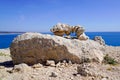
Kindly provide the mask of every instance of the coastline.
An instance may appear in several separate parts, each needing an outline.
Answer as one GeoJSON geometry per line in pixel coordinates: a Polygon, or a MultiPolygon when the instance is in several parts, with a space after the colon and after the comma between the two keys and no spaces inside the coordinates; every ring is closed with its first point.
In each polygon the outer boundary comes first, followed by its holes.
{"type": "MultiPolygon", "coordinates": [[[[21,37],[17,38],[11,43],[16,44],[17,44],[17,41],[25,41],[25,42],[23,42],[24,45],[25,43],[28,38],[28,41],[35,37],[40,38],[47,38],[46,40],[42,40],[43,42],[39,41],[42,45],[46,45],[43,47],[46,48],[46,49],[50,47],[51,42],[49,42],[53,40],[57,42],[59,42],[55,45],[64,43],[64,46],[67,46],[67,49],[65,47],[65,50],[70,49],[69,50],[69,52],[75,52],[75,54],[81,50],[83,53],[84,54],[88,54],[86,55],[88,57],[85,62],[78,64],[79,63],[75,63],[64,61],[56,63],[55,62],[54,60],[47,60],[45,64],[39,63],[33,64],[35,65],[30,65],[23,63],[17,64],[13,64],[13,61],[11,57],[12,56],[10,52],[10,48],[0,49],[0,78],[4,80],[45,80],[87,80],[119,80],[120,78],[119,73],[120,75],[120,46],[115,46],[102,45],[95,41],[91,40],[83,41],[75,40],[71,40],[65,39],[61,37],[48,35],[41,34],[37,33],[38,34],[31,33],[26,34],[28,35],[24,35],[21,37]],[[107,64],[102,62],[96,61],[98,58],[103,59],[100,57],[102,57],[107,54],[108,54],[110,58],[114,58],[112,59],[118,62],[117,63],[116,65],[107,64]],[[90,58],[93,57],[93,59],[94,60],[90,61],[87,59],[90,58]],[[91,52],[90,54],[89,52],[92,48],[93,49],[93,53],[91,52]],[[44,41],[46,41],[50,43],[50,44],[48,44],[45,42],[44,41]],[[82,47],[82,49],[81,49],[77,47],[82,47]],[[79,43],[80,45],[77,44],[79,43]],[[104,55],[101,55],[102,54],[104,55]]],[[[31,47],[22,46],[25,48],[18,46],[17,47],[13,45],[15,48],[16,49],[12,51],[20,51],[20,53],[21,55],[23,51],[23,55],[22,55],[24,58],[24,52],[29,51],[30,54],[26,55],[31,57],[30,58],[30,59],[28,58],[29,61],[34,58],[30,55],[32,54],[34,56],[35,55],[34,52],[32,53],[30,51],[34,50],[34,48],[28,49],[31,47]],[[23,50],[26,48],[27,50],[23,50]],[[22,49],[21,51],[20,48],[22,49]]],[[[53,48],[50,48],[49,51],[45,51],[46,53],[50,51],[53,48]]],[[[32,41],[31,44],[29,42],[28,44],[33,46],[32,41]]],[[[85,56],[80,53],[81,54],[77,56],[85,56]]],[[[60,49],[60,51],[61,53],[63,49],[60,49]]],[[[16,57],[17,60],[20,57],[16,57]]],[[[57,47],[54,49],[57,50],[57,47]]],[[[37,42],[33,40],[33,41],[37,43],[37,42]]],[[[34,43],[34,45],[38,45],[36,44],[34,43]]],[[[21,61],[24,59],[20,59],[21,61]]],[[[17,55],[16,53],[13,54],[17,55]]],[[[60,47],[59,45],[58,49],[60,47]]],[[[18,56],[20,56],[19,53],[18,56]]],[[[38,39],[40,40],[42,39],[38,39]]],[[[22,43],[22,42],[21,43],[20,46],[22,43]]],[[[27,42],[26,44],[27,45],[27,42]]]]}
{"type": "MultiPolygon", "coordinates": [[[[120,40],[119,35],[120,37],[120,32],[109,32],[111,33],[107,32],[85,32],[86,34],[87,35],[91,38],[89,39],[94,39],[95,36],[102,36],[102,37],[105,41],[107,45],[112,46],[120,46],[120,40]]],[[[9,47],[10,44],[14,38],[18,35],[22,34],[24,33],[12,33],[8,34],[10,33],[6,33],[4,34],[0,34],[0,38],[2,39],[0,42],[0,48],[3,48],[1,49],[9,47]],[[6,41],[8,42],[5,42],[6,41]]],[[[53,33],[49,32],[38,32],[44,34],[49,34],[53,35],[53,33]]],[[[71,36],[75,36],[75,34],[71,34],[71,36]]]]}
{"type": "MultiPolygon", "coordinates": [[[[91,76],[85,77],[87,76],[83,76],[77,73],[77,66],[79,66],[82,64],[61,63],[63,65],[57,66],[59,67],[49,66],[45,66],[41,64],[36,64],[32,66],[29,66],[25,64],[20,64],[15,66],[11,63],[10,50],[11,49],[8,48],[4,49],[0,49],[0,53],[1,52],[5,53],[5,55],[0,56],[0,78],[3,79],[7,80],[9,79],[14,80],[18,79],[16,80],[21,80],[21,78],[25,80],[37,80],[35,79],[44,80],[62,80],[60,79],[67,80],[65,79],[72,80],[80,80],[78,79],[84,80],[88,79],[90,80],[94,80],[98,79],[96,80],[106,79],[111,80],[109,79],[115,80],[119,80],[120,78],[119,73],[120,75],[120,65],[115,66],[104,64],[89,63],[90,68],[89,66],[88,68],[91,72],[92,69],[91,75],[90,73],[91,76]],[[92,74],[94,76],[96,74],[101,75],[101,78],[100,76],[98,77],[92,77],[92,74]],[[15,71],[18,69],[20,69],[20,71],[15,71]],[[17,66],[19,67],[16,67],[17,66]],[[22,68],[19,68],[20,67],[22,68]],[[3,77],[4,76],[6,77],[3,77]],[[20,77],[21,76],[23,77],[20,77]]],[[[120,57],[119,59],[120,55],[120,47],[106,46],[107,52],[111,54],[108,54],[113,57],[117,60],[119,60],[119,64],[120,62],[120,57]]],[[[88,65],[88,63],[84,63],[87,65],[88,65]]],[[[58,65],[57,63],[56,65],[58,65]]]]}

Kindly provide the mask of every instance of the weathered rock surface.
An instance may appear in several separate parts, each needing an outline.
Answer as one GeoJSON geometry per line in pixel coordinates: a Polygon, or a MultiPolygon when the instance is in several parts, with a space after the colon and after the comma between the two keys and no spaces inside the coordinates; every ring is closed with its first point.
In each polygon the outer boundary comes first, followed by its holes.
{"type": "Polygon", "coordinates": [[[30,67],[26,64],[24,63],[22,63],[14,66],[12,71],[15,72],[21,72],[22,73],[27,72],[32,69],[30,68],[32,67],[30,67]]]}
{"type": "Polygon", "coordinates": [[[94,40],[100,44],[103,45],[105,45],[105,43],[104,39],[100,36],[95,36],[94,40]]]}
{"type": "Polygon", "coordinates": [[[75,26],[71,26],[67,24],[57,23],[59,24],[57,24],[54,26],[52,26],[54,27],[49,30],[55,34],[55,35],[59,36],[63,36],[65,33],[68,37],[71,33],[76,33],[76,38],[78,38],[80,40],[87,40],[88,39],[88,35],[87,37],[84,32],[86,30],[84,28],[79,25],[75,26]]]}
{"type": "Polygon", "coordinates": [[[43,67],[43,65],[39,63],[37,64],[35,64],[31,67],[34,68],[39,68],[43,67]]]}
{"type": "Polygon", "coordinates": [[[93,75],[89,72],[91,72],[89,69],[90,66],[87,64],[83,64],[78,66],[77,65],[77,70],[78,74],[79,74],[83,76],[88,76],[93,75]]]}
{"type": "Polygon", "coordinates": [[[53,26],[54,27],[49,30],[55,34],[55,35],[62,36],[65,34],[67,35],[71,35],[70,34],[72,30],[72,27],[70,25],[66,24],[64,24],[58,23],[57,25],[53,26]]]}
{"type": "Polygon", "coordinates": [[[83,33],[77,38],[80,40],[85,40],[89,39],[88,35],[87,37],[85,33],[83,33]]]}
{"type": "Polygon", "coordinates": [[[51,66],[55,67],[55,61],[53,60],[47,60],[46,63],[47,66],[51,66]]]}
{"type": "Polygon", "coordinates": [[[20,35],[14,39],[14,41],[12,43],[10,48],[11,54],[13,61],[14,64],[25,63],[30,64],[28,65],[39,63],[43,63],[47,61],[48,60],[54,60],[56,63],[63,60],[71,61],[73,63],[81,63],[85,59],[92,61],[102,62],[104,54],[104,46],[103,46],[96,42],[92,40],[81,41],[77,39],[66,39],[62,37],[49,35],[46,35],[38,33],[26,33],[21,35],[20,35]]]}

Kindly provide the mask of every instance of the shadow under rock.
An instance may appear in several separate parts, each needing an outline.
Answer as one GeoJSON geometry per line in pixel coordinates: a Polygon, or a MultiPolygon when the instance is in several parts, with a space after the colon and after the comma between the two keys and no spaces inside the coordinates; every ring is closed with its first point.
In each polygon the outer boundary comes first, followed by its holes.
{"type": "Polygon", "coordinates": [[[13,61],[12,60],[10,61],[0,62],[0,66],[11,67],[15,66],[13,65],[13,61]]]}

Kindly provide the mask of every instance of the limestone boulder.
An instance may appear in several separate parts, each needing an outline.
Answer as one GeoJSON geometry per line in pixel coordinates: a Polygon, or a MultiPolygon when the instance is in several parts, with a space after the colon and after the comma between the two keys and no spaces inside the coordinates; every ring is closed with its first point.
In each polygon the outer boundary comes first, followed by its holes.
{"type": "Polygon", "coordinates": [[[73,26],[72,31],[73,32],[75,32],[77,37],[78,37],[85,32],[85,30],[82,26],[78,25],[77,26],[73,26]]]}
{"type": "Polygon", "coordinates": [[[52,26],[54,27],[49,30],[55,34],[55,35],[62,36],[65,34],[68,35],[70,35],[72,29],[70,25],[66,24],[59,23],[57,24],[54,26],[52,26]]]}
{"type": "Polygon", "coordinates": [[[73,63],[80,63],[85,60],[93,61],[102,62],[104,54],[104,46],[101,45],[95,41],[91,40],[82,41],[77,39],[68,39],[61,37],[53,35],[44,34],[36,33],[24,33],[24,34],[17,36],[13,41],[10,47],[10,53],[14,64],[25,63],[31,65],[38,63],[46,63],[47,60],[54,60],[55,62],[56,63],[60,61],[66,60],[67,61],[71,61],[73,63]]]}
{"type": "Polygon", "coordinates": [[[94,40],[100,44],[101,45],[105,45],[105,43],[104,39],[100,36],[95,36],[94,40]]]}

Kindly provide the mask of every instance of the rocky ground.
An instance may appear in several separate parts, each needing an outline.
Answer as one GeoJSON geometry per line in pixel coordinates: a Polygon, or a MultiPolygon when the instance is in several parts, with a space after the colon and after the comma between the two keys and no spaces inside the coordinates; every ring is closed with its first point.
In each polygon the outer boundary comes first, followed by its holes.
{"type": "Polygon", "coordinates": [[[0,49],[0,80],[120,80],[120,64],[119,66],[120,60],[120,47],[116,47],[106,46],[106,54],[110,54],[108,55],[112,57],[118,62],[116,65],[113,65],[102,63],[91,62],[79,64],[73,64],[70,62],[66,63],[66,61],[61,62],[56,64],[54,64],[54,61],[47,61],[46,65],[43,65],[39,63],[32,66],[28,66],[28,65],[23,63],[18,65],[14,65],[12,64],[12,60],[10,56],[10,52],[9,48],[7,49],[0,49]]]}

